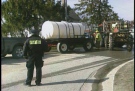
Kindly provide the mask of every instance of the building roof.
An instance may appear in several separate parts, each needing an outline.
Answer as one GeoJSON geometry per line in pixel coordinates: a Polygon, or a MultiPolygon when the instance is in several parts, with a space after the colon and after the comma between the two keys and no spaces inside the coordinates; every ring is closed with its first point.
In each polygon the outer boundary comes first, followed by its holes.
{"type": "Polygon", "coordinates": [[[75,12],[74,10],[70,10],[69,13],[69,19],[67,20],[72,21],[79,22],[81,19],[75,12]]]}

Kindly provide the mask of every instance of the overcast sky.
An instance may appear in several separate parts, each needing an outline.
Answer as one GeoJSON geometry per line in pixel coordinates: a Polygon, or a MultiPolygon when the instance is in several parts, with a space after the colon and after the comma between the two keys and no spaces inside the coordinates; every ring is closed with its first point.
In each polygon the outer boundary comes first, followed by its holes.
{"type": "MultiPolygon", "coordinates": [[[[119,13],[118,14],[119,17],[124,19],[125,20],[134,20],[134,0],[107,0],[109,1],[109,5],[111,5],[112,6],[115,13],[119,13]]],[[[67,0],[67,4],[72,8],[74,8],[74,4],[80,3],[77,1],[79,0],[67,0]]],[[[1,0],[4,1],[6,0],[1,0]]]]}

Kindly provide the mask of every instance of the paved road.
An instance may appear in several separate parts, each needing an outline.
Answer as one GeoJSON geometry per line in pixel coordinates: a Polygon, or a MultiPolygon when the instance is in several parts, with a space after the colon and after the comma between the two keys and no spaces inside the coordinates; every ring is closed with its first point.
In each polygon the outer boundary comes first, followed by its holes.
{"type": "MultiPolygon", "coordinates": [[[[10,55],[5,58],[2,59],[2,91],[91,91],[93,83],[95,83],[99,81],[93,76],[97,73],[97,69],[98,70],[107,64],[111,62],[115,62],[121,60],[119,59],[124,59],[133,57],[133,53],[132,52],[128,52],[124,50],[109,51],[104,49],[103,49],[99,51],[94,50],[91,52],[84,52],[84,50],[80,48],[81,49],[77,49],[73,52],[70,52],[66,54],[61,54],[59,53],[55,50],[45,54],[44,57],[44,65],[42,71],[43,69],[43,77],[42,81],[43,85],[39,87],[35,86],[34,80],[32,82],[33,87],[26,87],[22,84],[25,82],[27,69],[26,69],[25,65],[26,60],[22,59],[14,59],[10,57],[10,55]]],[[[34,77],[35,79],[35,71],[34,73],[34,77]]]]}

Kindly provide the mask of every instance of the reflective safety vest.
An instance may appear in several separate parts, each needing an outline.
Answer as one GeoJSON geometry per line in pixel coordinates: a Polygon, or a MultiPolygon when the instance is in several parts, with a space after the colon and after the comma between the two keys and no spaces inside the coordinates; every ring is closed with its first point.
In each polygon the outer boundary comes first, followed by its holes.
{"type": "Polygon", "coordinates": [[[30,46],[32,44],[41,44],[41,40],[30,40],[29,42],[30,46]]]}
{"type": "Polygon", "coordinates": [[[97,41],[101,41],[102,37],[101,39],[101,34],[100,33],[96,33],[96,39],[97,41]]]}

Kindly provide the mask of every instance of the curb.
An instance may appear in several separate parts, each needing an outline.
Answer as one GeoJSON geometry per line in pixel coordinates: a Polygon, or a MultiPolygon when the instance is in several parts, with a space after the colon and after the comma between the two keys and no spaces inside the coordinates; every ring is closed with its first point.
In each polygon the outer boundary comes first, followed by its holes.
{"type": "Polygon", "coordinates": [[[106,78],[110,78],[109,79],[103,82],[102,83],[103,88],[102,91],[113,91],[113,87],[115,75],[119,69],[128,63],[134,61],[134,59],[130,60],[129,61],[122,64],[118,66],[111,71],[107,74],[106,78]]]}

